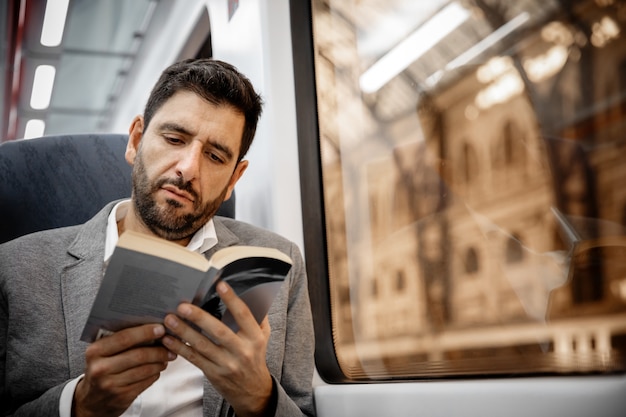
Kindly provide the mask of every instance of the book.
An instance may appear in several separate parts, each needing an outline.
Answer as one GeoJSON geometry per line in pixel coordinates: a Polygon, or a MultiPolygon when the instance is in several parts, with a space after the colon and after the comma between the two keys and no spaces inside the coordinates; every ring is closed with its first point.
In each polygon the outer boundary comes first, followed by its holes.
{"type": "Polygon", "coordinates": [[[274,248],[251,246],[235,246],[219,249],[209,260],[201,254],[191,251],[175,243],[156,237],[127,230],[121,235],[110,259],[81,336],[82,341],[91,342],[125,328],[148,323],[162,323],[167,313],[175,313],[177,306],[184,301],[201,307],[222,321],[236,333],[238,329],[236,321],[226,308],[216,292],[216,285],[221,280],[227,282],[241,299],[247,304],[258,323],[263,320],[292,265],[292,260],[285,254],[274,248]]]}

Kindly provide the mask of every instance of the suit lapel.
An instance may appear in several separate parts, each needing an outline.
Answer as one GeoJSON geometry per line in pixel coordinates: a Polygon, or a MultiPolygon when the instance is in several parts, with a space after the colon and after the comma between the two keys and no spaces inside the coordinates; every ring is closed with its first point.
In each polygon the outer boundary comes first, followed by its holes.
{"type": "Polygon", "coordinates": [[[232,246],[240,243],[239,237],[232,232],[225,224],[220,217],[214,217],[213,220],[217,238],[218,242],[215,246],[204,254],[208,257],[212,256],[214,252],[225,247],[232,246]]]}
{"type": "Polygon", "coordinates": [[[61,278],[61,287],[66,329],[70,375],[74,376],[82,374],[85,365],[84,352],[88,344],[80,340],[84,325],[89,314],[103,274],[104,266],[104,252],[107,218],[114,204],[112,202],[81,227],[68,251],[73,260],[65,266],[61,278]]]}

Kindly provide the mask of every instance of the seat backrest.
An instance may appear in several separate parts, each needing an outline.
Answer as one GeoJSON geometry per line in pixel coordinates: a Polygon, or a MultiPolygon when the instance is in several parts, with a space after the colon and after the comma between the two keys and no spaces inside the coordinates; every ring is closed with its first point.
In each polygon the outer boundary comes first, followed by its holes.
{"type": "MultiPolygon", "coordinates": [[[[128,136],[121,134],[85,134],[77,135],[51,136],[33,139],[11,141],[0,144],[0,243],[4,242],[31,232],[83,223],[89,219],[110,201],[129,197],[131,193],[131,167],[124,158],[128,136]]],[[[220,207],[217,214],[234,218],[235,212],[234,195],[220,207]]]]}

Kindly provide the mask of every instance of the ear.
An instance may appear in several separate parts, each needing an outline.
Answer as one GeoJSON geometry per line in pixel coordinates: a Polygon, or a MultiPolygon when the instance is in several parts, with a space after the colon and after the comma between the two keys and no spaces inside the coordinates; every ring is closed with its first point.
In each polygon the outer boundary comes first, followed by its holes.
{"type": "Polygon", "coordinates": [[[143,116],[137,115],[133,120],[129,129],[129,137],[125,154],[125,158],[127,162],[132,166],[138,151],[139,145],[143,135],[143,116]]]}
{"type": "Polygon", "coordinates": [[[228,188],[226,195],[224,200],[228,200],[231,196],[234,189],[235,185],[244,173],[248,166],[248,160],[243,160],[238,162],[232,175],[229,181],[228,188]]]}

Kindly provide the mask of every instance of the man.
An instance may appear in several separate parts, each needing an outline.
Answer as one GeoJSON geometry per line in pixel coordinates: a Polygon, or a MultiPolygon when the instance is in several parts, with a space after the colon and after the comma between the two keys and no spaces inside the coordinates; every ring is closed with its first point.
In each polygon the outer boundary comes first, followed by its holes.
{"type": "Polygon", "coordinates": [[[311,382],[313,365],[312,323],[303,262],[296,245],[272,233],[232,219],[213,217],[223,200],[228,199],[249,163],[242,159],[252,142],[263,103],[248,80],[229,64],[214,60],[188,60],[166,68],[150,95],[143,116],[136,116],[130,127],[126,158],[133,167],[133,190],[131,200],[111,203],[86,224],[36,233],[0,245],[0,375],[2,416],[231,416],[292,416],[313,414],[311,382]],[[88,345],[78,341],[107,262],[121,232],[132,230],[168,239],[210,257],[217,249],[232,245],[273,246],[288,254],[295,262],[267,317],[259,326],[247,307],[225,283],[218,286],[220,297],[236,318],[240,329],[236,334],[210,314],[190,304],[181,303],[176,314],[167,315],[163,324],[151,324],[125,329],[88,345]],[[190,322],[209,335],[210,339],[191,327],[190,322]]]}

